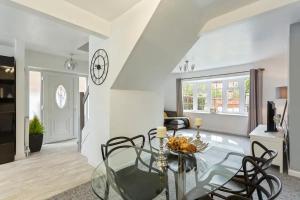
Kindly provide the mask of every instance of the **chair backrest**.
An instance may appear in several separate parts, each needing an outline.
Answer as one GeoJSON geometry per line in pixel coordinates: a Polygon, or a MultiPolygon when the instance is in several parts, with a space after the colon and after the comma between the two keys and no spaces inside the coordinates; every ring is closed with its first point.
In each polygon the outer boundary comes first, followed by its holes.
{"type": "Polygon", "coordinates": [[[102,157],[104,161],[112,152],[113,152],[119,149],[124,148],[129,148],[133,146],[137,146],[135,141],[140,140],[141,140],[139,147],[143,148],[145,143],[145,139],[144,135],[138,135],[131,138],[123,136],[117,137],[112,138],[107,141],[106,144],[102,144],[101,147],[102,157]]]}
{"type": "Polygon", "coordinates": [[[245,181],[247,189],[247,193],[251,195],[251,197],[256,190],[258,195],[258,199],[261,200],[265,199],[272,200],[276,198],[280,193],[282,189],[282,185],[280,179],[279,179],[275,176],[266,173],[266,169],[265,171],[258,163],[256,160],[260,158],[249,157],[251,156],[246,156],[243,160],[243,167],[245,174],[245,181]],[[249,165],[251,168],[255,172],[255,176],[249,176],[249,165]]]}
{"type": "Polygon", "coordinates": [[[151,145],[151,142],[155,137],[156,139],[157,129],[155,128],[151,129],[148,131],[148,140],[151,145]]]}
{"type": "Polygon", "coordinates": [[[269,149],[259,142],[257,141],[253,141],[252,144],[252,155],[254,158],[258,158],[256,160],[260,167],[264,168],[262,169],[264,170],[268,169],[271,165],[274,159],[277,155],[277,152],[274,150],[269,149]],[[261,155],[257,155],[256,153],[258,147],[259,148],[262,150],[262,154],[261,155]]]}

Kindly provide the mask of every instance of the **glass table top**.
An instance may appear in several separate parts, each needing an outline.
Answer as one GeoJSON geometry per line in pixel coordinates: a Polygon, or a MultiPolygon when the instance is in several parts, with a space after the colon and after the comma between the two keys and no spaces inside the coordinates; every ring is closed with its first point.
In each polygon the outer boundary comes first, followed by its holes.
{"type": "Polygon", "coordinates": [[[193,199],[202,197],[212,192],[225,184],[238,172],[242,165],[243,153],[242,148],[232,147],[228,145],[222,145],[218,143],[210,143],[207,148],[202,152],[191,155],[181,154],[166,152],[166,156],[168,161],[168,167],[163,171],[157,166],[156,159],[158,155],[158,138],[149,144],[145,144],[144,148],[132,147],[119,149],[111,154],[109,157],[96,168],[92,176],[92,188],[95,194],[101,199],[109,199],[113,200],[124,199],[132,200],[151,199],[193,199]]]}

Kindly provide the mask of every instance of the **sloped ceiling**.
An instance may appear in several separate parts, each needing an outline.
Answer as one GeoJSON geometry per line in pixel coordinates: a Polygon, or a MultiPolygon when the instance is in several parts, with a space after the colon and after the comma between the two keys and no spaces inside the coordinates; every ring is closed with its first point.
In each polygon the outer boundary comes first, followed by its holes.
{"type": "Polygon", "coordinates": [[[195,64],[195,70],[208,70],[216,68],[253,63],[264,60],[284,54],[289,50],[289,33],[290,25],[300,21],[300,1],[287,6],[269,11],[259,15],[245,19],[210,32],[204,33],[178,64],[173,72],[180,72],[179,67],[183,65],[186,59],[195,64]]]}
{"type": "Polygon", "coordinates": [[[158,89],[163,82],[164,78],[172,71],[174,67],[188,51],[198,39],[198,33],[207,21],[215,17],[243,6],[256,1],[257,0],[225,0],[191,0],[187,1],[177,0],[162,0],[150,21],[122,69],[113,85],[112,89],[137,90],[153,90],[158,89]]]}
{"type": "Polygon", "coordinates": [[[88,4],[86,0],[66,0],[74,5],[94,14],[101,18],[102,18],[108,21],[111,21],[125,13],[128,10],[137,3],[141,1],[142,0],[88,0],[88,4]]]}

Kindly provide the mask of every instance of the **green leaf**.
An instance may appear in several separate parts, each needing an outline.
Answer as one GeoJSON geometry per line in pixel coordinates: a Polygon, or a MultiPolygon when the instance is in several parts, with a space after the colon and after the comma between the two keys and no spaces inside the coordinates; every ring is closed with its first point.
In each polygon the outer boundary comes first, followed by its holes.
{"type": "Polygon", "coordinates": [[[39,135],[44,133],[44,127],[41,123],[37,116],[33,116],[35,117],[30,121],[29,130],[29,134],[34,135],[39,135]]]}

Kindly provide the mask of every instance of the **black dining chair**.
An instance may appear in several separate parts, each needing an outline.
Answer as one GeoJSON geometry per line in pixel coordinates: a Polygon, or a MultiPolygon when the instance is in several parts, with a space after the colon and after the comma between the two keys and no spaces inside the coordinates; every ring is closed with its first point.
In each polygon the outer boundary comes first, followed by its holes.
{"type": "Polygon", "coordinates": [[[109,193],[109,187],[112,186],[120,194],[123,199],[138,200],[142,199],[149,200],[154,198],[161,193],[165,188],[165,179],[163,174],[158,170],[154,168],[150,172],[142,170],[139,166],[141,163],[145,169],[151,167],[144,162],[140,155],[147,150],[143,150],[145,138],[142,134],[131,138],[122,136],[109,139],[106,144],[101,145],[102,156],[104,161],[106,165],[107,177],[106,189],[105,194],[105,199],[108,199],[109,193]],[[134,164],[116,171],[111,168],[109,164],[109,158],[112,154],[118,150],[120,151],[130,148],[136,153],[136,159],[134,164]],[[138,148],[136,144],[136,141],[140,139],[142,140],[138,148]]]}
{"type": "Polygon", "coordinates": [[[244,175],[239,181],[235,180],[236,181],[231,181],[224,186],[220,187],[218,190],[213,193],[213,196],[217,196],[224,199],[228,198],[224,194],[224,193],[237,195],[242,197],[251,199],[255,191],[257,191],[258,199],[261,200],[263,199],[263,194],[265,195],[266,191],[260,183],[267,181],[266,182],[270,184],[272,190],[274,187],[270,183],[270,178],[275,181],[278,187],[278,190],[272,191],[271,200],[278,196],[281,191],[281,182],[277,177],[275,178],[267,173],[263,165],[261,165],[260,158],[249,156],[243,157],[242,168],[244,175]]]}
{"type": "MultiPolygon", "coordinates": [[[[247,175],[249,179],[256,176],[255,168],[249,168],[249,167],[245,169],[244,168],[240,169],[238,173],[224,186],[220,188],[219,187],[219,191],[235,194],[239,194],[243,192],[245,188],[246,184],[245,179],[247,175]],[[246,170],[248,171],[243,171],[246,170]]],[[[253,141],[251,145],[252,149],[252,156],[251,156],[259,167],[261,168],[261,170],[265,171],[271,166],[272,162],[275,158],[277,156],[277,152],[273,150],[267,149],[264,145],[257,141],[253,141]],[[257,155],[257,152],[260,147],[260,152],[263,152],[259,155],[257,155]]],[[[226,161],[229,157],[230,156],[240,156],[244,157],[244,155],[242,154],[233,153],[229,153],[226,157],[221,163],[226,161]]]]}
{"type": "MultiPolygon", "coordinates": [[[[282,184],[279,178],[273,175],[268,174],[261,177],[261,178],[257,180],[256,186],[256,190],[258,190],[260,194],[258,197],[259,200],[273,200],[277,198],[281,192],[282,190],[282,184]]],[[[252,197],[248,198],[241,196],[237,195],[234,195],[227,197],[226,200],[252,200],[252,197]]]]}

